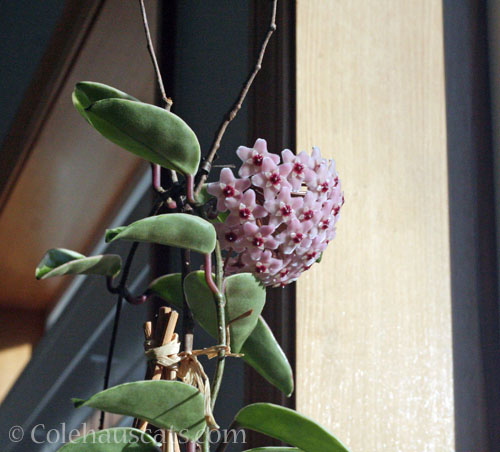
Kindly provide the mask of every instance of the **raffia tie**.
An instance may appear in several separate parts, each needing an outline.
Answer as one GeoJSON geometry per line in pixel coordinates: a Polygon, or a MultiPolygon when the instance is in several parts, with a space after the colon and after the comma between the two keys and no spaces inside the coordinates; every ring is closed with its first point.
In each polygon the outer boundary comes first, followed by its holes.
{"type": "Polygon", "coordinates": [[[177,364],[181,359],[178,354],[180,350],[180,343],[177,336],[174,340],[163,345],[158,347],[156,345],[156,341],[152,340],[145,341],[145,353],[149,361],[153,361],[164,367],[168,368],[173,366],[177,364]]]}
{"type": "Polygon", "coordinates": [[[211,394],[210,381],[197,357],[201,355],[205,355],[210,359],[216,357],[221,349],[226,349],[226,357],[241,357],[241,354],[235,354],[231,353],[229,346],[214,346],[207,348],[190,352],[180,352],[180,344],[177,335],[174,340],[162,346],[156,347],[153,340],[146,341],[145,345],[146,351],[145,353],[149,360],[167,368],[176,368],[178,377],[185,383],[195,387],[204,395],[204,415],[208,426],[211,430],[220,429],[214,418],[211,404],[211,394]]]}

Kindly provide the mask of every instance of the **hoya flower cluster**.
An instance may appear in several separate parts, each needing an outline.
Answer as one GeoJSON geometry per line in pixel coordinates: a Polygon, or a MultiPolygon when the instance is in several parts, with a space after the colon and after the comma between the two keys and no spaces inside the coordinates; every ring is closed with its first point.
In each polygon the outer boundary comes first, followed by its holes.
{"type": "Polygon", "coordinates": [[[302,272],[310,268],[320,257],[329,242],[335,235],[335,228],[344,199],[340,183],[333,160],[323,159],[318,148],[313,148],[312,156],[303,151],[295,156],[288,148],[282,152],[282,162],[279,156],[268,152],[266,140],[258,139],[252,148],[241,146],[236,153],[243,163],[238,172],[240,178],[236,178],[228,167],[221,171],[219,182],[209,183],[206,191],[217,198],[217,211],[227,212],[225,222],[215,225],[222,248],[229,253],[225,268],[226,274],[253,272],[266,287],[284,285],[296,280],[302,272]]]}

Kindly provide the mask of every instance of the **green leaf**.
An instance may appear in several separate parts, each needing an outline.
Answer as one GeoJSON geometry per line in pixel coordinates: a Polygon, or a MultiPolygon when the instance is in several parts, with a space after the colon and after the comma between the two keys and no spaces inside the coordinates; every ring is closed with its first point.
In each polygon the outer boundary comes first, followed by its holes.
{"type": "Polygon", "coordinates": [[[176,381],[160,381],[141,381],[123,384],[98,393],[86,401],[74,399],[75,407],[87,406],[113,413],[126,415],[142,419],[160,428],[170,429],[188,440],[196,441],[204,431],[206,424],[204,416],[204,397],[197,389],[192,386],[176,381]]]}
{"type": "MultiPolygon", "coordinates": [[[[243,359],[267,380],[289,397],[293,392],[294,386],[292,369],[285,355],[264,319],[261,316],[242,346],[239,342],[233,343],[233,336],[241,340],[247,333],[246,327],[241,335],[237,330],[245,325],[238,323],[246,321],[246,318],[234,323],[231,328],[231,340],[232,350],[244,353],[243,359]]],[[[212,294],[205,281],[204,272],[191,272],[186,278],[185,285],[186,298],[196,320],[207,332],[215,338],[217,337],[217,327],[215,301],[212,294]]],[[[236,318],[239,312],[244,313],[245,309],[231,309],[231,299],[227,297],[226,312],[229,319],[236,318]]],[[[238,282],[238,278],[230,280],[238,274],[227,278],[226,287],[226,296],[228,287],[233,291],[231,281],[238,282]]],[[[241,301],[245,302],[244,293],[241,301]]]]}
{"type": "Polygon", "coordinates": [[[93,103],[85,109],[85,113],[96,130],[109,140],[144,159],[170,169],[192,175],[197,172],[200,159],[200,147],[197,137],[190,127],[180,118],[174,114],[156,106],[124,99],[107,98],[93,103]]]}
{"type": "Polygon", "coordinates": [[[106,233],[106,242],[110,242],[119,239],[143,242],[150,242],[170,246],[189,249],[204,254],[210,253],[214,250],[216,241],[216,233],[214,227],[207,221],[197,216],[181,213],[172,213],[148,217],[135,222],[129,225],[107,230],[106,233]]]}
{"type": "MultiPolygon", "coordinates": [[[[289,397],[293,392],[294,386],[292,370],[287,358],[273,334],[271,330],[262,317],[259,317],[256,326],[243,345],[240,351],[244,354],[243,360],[252,367],[268,381],[289,397]]],[[[212,293],[208,288],[205,281],[203,272],[193,272],[187,276],[186,293],[196,320],[212,337],[217,338],[216,314],[215,303],[212,293]]],[[[154,293],[178,308],[182,309],[181,274],[173,274],[160,277],[151,284],[149,289],[154,293]]]]}
{"type": "Polygon", "coordinates": [[[152,281],[148,288],[150,292],[162,298],[181,311],[183,308],[182,277],[181,273],[175,273],[162,276],[152,281]]]}
{"type": "Polygon", "coordinates": [[[122,427],[118,428],[112,428],[98,431],[94,431],[84,436],[79,437],[66,444],[57,451],[61,452],[159,452],[158,447],[162,447],[151,436],[145,433],[140,430],[128,427],[122,427]]]}
{"type": "MultiPolygon", "coordinates": [[[[266,295],[265,290],[250,273],[242,273],[226,277],[226,322],[229,323],[252,309],[251,315],[236,321],[230,325],[230,342],[232,351],[237,354],[255,327],[264,305],[266,295]]],[[[216,307],[213,295],[205,281],[205,275],[202,270],[188,274],[184,283],[187,300],[195,318],[206,331],[213,336],[217,337],[216,307]]]]}
{"type": "Polygon", "coordinates": [[[304,452],[297,448],[291,447],[262,447],[260,448],[256,448],[244,451],[242,452],[304,452]]]}
{"type": "Polygon", "coordinates": [[[72,96],[72,100],[75,107],[83,117],[90,122],[86,113],[85,109],[89,108],[92,104],[100,100],[112,98],[125,99],[133,101],[139,101],[126,93],[109,86],[101,83],[86,81],[76,83],[72,96]]]}
{"type": "Polygon", "coordinates": [[[347,448],[327,430],[309,418],[300,414],[293,410],[277,405],[265,403],[257,403],[245,407],[239,411],[235,419],[237,426],[243,428],[253,430],[284,442],[301,449],[305,452],[316,452],[320,451],[337,452],[348,452],[347,448]]]}
{"type": "Polygon", "coordinates": [[[225,290],[226,300],[226,308],[228,323],[251,310],[253,311],[251,315],[236,321],[230,327],[231,348],[234,352],[238,353],[256,326],[266,300],[266,293],[265,289],[256,279],[251,273],[241,273],[227,277],[225,290]]]}
{"type": "Polygon", "coordinates": [[[43,257],[36,269],[35,275],[37,279],[44,279],[57,276],[72,274],[91,274],[107,276],[115,276],[121,271],[121,258],[117,255],[100,255],[88,257],[76,252],[69,250],[60,248],[49,250],[43,257]]]}
{"type": "Polygon", "coordinates": [[[212,337],[217,338],[217,323],[216,304],[214,296],[210,289],[209,289],[205,280],[205,275],[203,271],[196,271],[188,274],[184,281],[184,289],[186,296],[187,302],[192,312],[194,317],[197,321],[212,337]]]}
{"type": "Polygon", "coordinates": [[[260,317],[256,326],[244,344],[241,350],[244,355],[243,359],[268,381],[288,396],[292,394],[294,389],[293,372],[287,358],[266,322],[260,317]]]}

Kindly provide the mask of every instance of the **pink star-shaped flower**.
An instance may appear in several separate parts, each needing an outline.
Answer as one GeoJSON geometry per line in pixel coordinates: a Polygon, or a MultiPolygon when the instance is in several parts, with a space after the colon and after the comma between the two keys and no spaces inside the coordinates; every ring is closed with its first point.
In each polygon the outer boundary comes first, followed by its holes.
{"type": "Polygon", "coordinates": [[[288,223],[294,218],[296,218],[296,211],[302,207],[303,201],[302,197],[298,196],[292,198],[289,187],[284,187],[279,194],[276,199],[265,201],[264,206],[270,215],[269,219],[269,223],[275,227],[282,223],[288,223]]]}
{"type": "Polygon", "coordinates": [[[259,227],[255,224],[251,223],[245,223],[243,226],[243,237],[239,239],[239,245],[242,247],[246,247],[247,252],[249,253],[252,260],[258,260],[265,249],[272,250],[276,249],[278,246],[277,240],[271,235],[274,231],[274,227],[267,225],[259,227]]]}
{"type": "Polygon", "coordinates": [[[252,149],[241,145],[236,152],[236,153],[243,163],[238,173],[240,177],[248,177],[259,172],[260,172],[264,158],[268,157],[276,164],[278,164],[280,160],[279,156],[268,152],[267,147],[267,142],[263,139],[257,139],[252,149]]]}
{"type": "Polygon", "coordinates": [[[317,223],[321,216],[321,203],[317,202],[318,195],[310,191],[308,191],[305,195],[303,199],[303,203],[300,209],[298,209],[296,213],[297,217],[300,221],[312,221],[313,223],[317,223]]]}
{"type": "Polygon", "coordinates": [[[272,251],[266,250],[260,255],[259,260],[256,261],[251,258],[249,254],[244,254],[242,257],[242,261],[253,269],[252,271],[259,277],[264,277],[268,274],[270,275],[274,275],[282,268],[283,264],[282,260],[278,259],[272,257],[272,251]]]}
{"type": "Polygon", "coordinates": [[[238,199],[230,199],[226,200],[226,205],[230,210],[230,214],[226,220],[226,224],[229,226],[233,226],[238,224],[242,224],[249,221],[253,221],[256,219],[265,217],[268,213],[266,209],[256,203],[256,195],[254,190],[249,189],[238,199]]]}
{"type": "Polygon", "coordinates": [[[314,146],[312,151],[311,158],[309,162],[309,166],[312,170],[316,171],[319,167],[322,164],[326,164],[327,160],[323,158],[322,158],[320,150],[318,147],[314,146]]]}
{"type": "Polygon", "coordinates": [[[283,188],[292,188],[286,178],[292,169],[292,164],[288,163],[277,166],[270,158],[265,157],[262,164],[261,172],[252,176],[252,184],[263,189],[265,199],[272,199],[283,188]]]}
{"type": "Polygon", "coordinates": [[[282,153],[282,158],[284,163],[289,163],[292,165],[292,169],[287,179],[291,183],[293,191],[300,191],[303,182],[310,183],[315,179],[315,172],[310,168],[311,164],[311,157],[304,151],[303,151],[297,155],[293,154],[289,149],[285,149],[282,153]]]}
{"type": "Polygon", "coordinates": [[[235,251],[236,252],[242,252],[245,248],[241,246],[240,241],[244,236],[243,230],[241,226],[238,226],[230,228],[224,223],[216,223],[215,227],[220,244],[222,249],[235,251]]]}
{"type": "Polygon", "coordinates": [[[316,192],[321,200],[328,197],[335,185],[335,181],[331,179],[328,171],[328,167],[326,163],[322,163],[316,170],[316,176],[315,180],[308,183],[308,188],[316,192]]]}
{"type": "Polygon", "coordinates": [[[294,252],[296,248],[300,246],[301,248],[306,249],[310,246],[312,241],[309,237],[307,233],[312,227],[312,222],[308,221],[301,223],[297,218],[292,219],[286,230],[281,233],[278,237],[279,241],[283,244],[280,247],[280,251],[286,255],[288,255],[294,252]]]}
{"type": "Polygon", "coordinates": [[[220,180],[217,182],[207,184],[207,192],[217,198],[217,209],[222,212],[228,210],[225,201],[232,198],[235,199],[239,199],[243,191],[250,187],[251,183],[249,179],[236,179],[229,168],[223,168],[220,174],[220,180]]]}

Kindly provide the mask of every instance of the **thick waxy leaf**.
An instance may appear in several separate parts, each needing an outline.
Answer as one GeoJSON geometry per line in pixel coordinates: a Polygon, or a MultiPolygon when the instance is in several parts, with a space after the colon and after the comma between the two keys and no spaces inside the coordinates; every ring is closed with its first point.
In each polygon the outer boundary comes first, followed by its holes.
{"type": "MultiPolygon", "coordinates": [[[[244,354],[243,360],[257,371],[267,380],[288,396],[292,394],[294,386],[292,370],[287,358],[274,336],[271,330],[262,317],[259,317],[256,326],[243,345],[240,351],[244,354]]],[[[191,294],[191,305],[195,308],[193,314],[200,325],[215,338],[217,337],[215,301],[211,292],[207,286],[202,272],[194,272],[187,276],[189,288],[185,290],[191,294]]],[[[161,277],[151,283],[149,289],[154,293],[178,308],[182,309],[181,274],[173,274],[161,277]]],[[[236,323],[233,327],[237,327],[236,323]]]]}
{"type": "Polygon", "coordinates": [[[244,451],[245,452],[304,452],[297,448],[291,447],[262,447],[260,448],[256,448],[244,451]]]}
{"type": "Polygon", "coordinates": [[[175,431],[184,438],[195,441],[201,436],[206,425],[204,415],[204,397],[197,389],[192,386],[176,381],[160,381],[142,381],[123,384],[98,393],[86,401],[77,399],[73,400],[76,407],[87,406],[113,413],[121,414],[139,418],[145,420],[158,427],[175,431]]]}
{"type": "Polygon", "coordinates": [[[235,419],[237,426],[256,431],[284,442],[301,449],[305,452],[316,452],[320,451],[337,452],[348,452],[347,448],[327,430],[312,420],[300,414],[293,410],[273,404],[263,403],[256,403],[243,408],[237,415],[235,419]]]}
{"type": "Polygon", "coordinates": [[[162,276],[152,281],[149,286],[148,290],[152,293],[164,299],[178,309],[182,310],[183,306],[182,279],[182,275],[179,273],[175,273],[162,276]]]}
{"type": "Polygon", "coordinates": [[[94,103],[101,100],[112,98],[125,99],[133,101],[139,101],[126,93],[104,84],[95,82],[84,81],[76,84],[72,96],[72,100],[75,107],[86,120],[90,122],[86,113],[85,110],[94,103]]]}
{"type": "Polygon", "coordinates": [[[231,347],[236,353],[240,351],[243,345],[256,326],[261,312],[265,304],[266,294],[265,288],[259,284],[253,275],[249,273],[241,273],[227,277],[225,290],[226,300],[226,310],[229,323],[230,322],[252,309],[252,314],[246,317],[240,319],[230,325],[231,341],[231,347]]]}
{"type": "Polygon", "coordinates": [[[119,239],[143,242],[150,242],[170,246],[189,249],[204,254],[210,253],[214,250],[216,241],[216,233],[214,227],[207,221],[197,216],[181,213],[172,213],[148,217],[135,222],[129,225],[107,230],[106,233],[106,243],[119,239]]]}
{"type": "Polygon", "coordinates": [[[195,319],[212,337],[217,338],[217,325],[216,302],[213,294],[206,284],[204,272],[202,271],[196,271],[188,274],[185,279],[184,284],[184,289],[187,301],[195,319]]]}
{"type": "MultiPolygon", "coordinates": [[[[265,290],[249,272],[226,277],[226,322],[229,323],[252,309],[252,313],[248,316],[240,319],[230,325],[230,336],[231,350],[237,354],[255,327],[265,302],[265,290]]],[[[214,298],[212,293],[206,284],[204,271],[191,272],[186,278],[184,285],[187,301],[195,317],[202,327],[215,338],[217,333],[216,310],[214,298]]]]}
{"type": "Polygon", "coordinates": [[[255,328],[250,335],[242,347],[241,351],[244,355],[243,359],[268,381],[288,396],[292,394],[294,389],[293,372],[287,358],[266,322],[260,317],[255,328]]]}
{"type": "Polygon", "coordinates": [[[121,258],[117,255],[102,255],[87,257],[79,253],[70,250],[59,248],[61,249],[50,249],[44,256],[36,269],[35,275],[37,279],[44,279],[57,276],[72,274],[91,274],[109,276],[115,276],[121,271],[121,258]]]}
{"type": "Polygon", "coordinates": [[[149,161],[185,174],[196,174],[200,159],[200,147],[197,137],[189,126],[180,118],[174,114],[156,106],[124,99],[111,99],[107,98],[93,103],[85,109],[85,113],[92,125],[106,138],[138,156],[149,161]]]}
{"type": "Polygon", "coordinates": [[[114,428],[91,432],[87,435],[77,438],[60,448],[58,452],[159,452],[160,445],[149,435],[140,430],[128,427],[114,428]]]}

